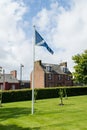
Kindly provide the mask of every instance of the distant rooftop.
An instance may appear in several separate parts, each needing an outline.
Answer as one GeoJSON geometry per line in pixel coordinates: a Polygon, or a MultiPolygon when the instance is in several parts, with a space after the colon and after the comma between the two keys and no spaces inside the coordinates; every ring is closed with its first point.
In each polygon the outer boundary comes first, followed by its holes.
{"type": "Polygon", "coordinates": [[[40,63],[43,69],[46,73],[53,73],[57,74],[55,73],[60,74],[71,74],[71,73],[67,67],[67,62],[60,63],[59,65],[57,64],[56,64],[42,63],[40,60],[40,63]]]}
{"type": "Polygon", "coordinates": [[[11,74],[4,74],[4,78],[2,73],[1,75],[0,73],[0,83],[2,83],[4,79],[4,82],[14,83],[18,83],[20,81],[16,80],[18,79],[16,78],[11,74]]]}

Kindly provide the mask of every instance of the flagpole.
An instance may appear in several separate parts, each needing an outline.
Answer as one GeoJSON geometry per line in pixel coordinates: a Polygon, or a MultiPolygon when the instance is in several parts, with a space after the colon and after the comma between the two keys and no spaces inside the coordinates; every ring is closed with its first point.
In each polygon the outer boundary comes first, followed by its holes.
{"type": "Polygon", "coordinates": [[[35,56],[35,25],[33,26],[34,28],[34,34],[33,47],[33,66],[32,79],[32,116],[34,113],[34,68],[35,56]]]}

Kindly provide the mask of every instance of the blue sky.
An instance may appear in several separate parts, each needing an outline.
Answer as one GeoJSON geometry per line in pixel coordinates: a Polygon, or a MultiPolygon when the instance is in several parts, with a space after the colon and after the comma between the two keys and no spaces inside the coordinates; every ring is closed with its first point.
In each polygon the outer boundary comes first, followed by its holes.
{"type": "Polygon", "coordinates": [[[6,73],[10,73],[10,71],[16,69],[18,73],[18,78],[20,78],[20,64],[24,64],[23,73],[23,79],[28,79],[30,78],[30,74],[32,70],[33,56],[32,52],[33,52],[32,48],[34,36],[34,32],[33,25],[36,25],[36,28],[40,34],[41,34],[48,44],[54,51],[54,55],[51,55],[45,48],[41,47],[35,47],[35,60],[42,60],[42,62],[47,63],[59,64],[61,62],[66,61],[68,62],[68,66],[71,71],[75,71],[73,69],[74,64],[72,60],[72,56],[76,54],[81,53],[86,49],[87,49],[87,17],[87,0],[7,0],[2,0],[4,1],[0,1],[0,61],[0,65],[4,68],[6,73]]]}
{"type": "Polygon", "coordinates": [[[45,8],[49,10],[51,9],[50,5],[52,4],[50,3],[57,3],[58,1],[59,6],[61,6],[66,10],[70,10],[71,9],[71,5],[72,1],[70,0],[30,0],[32,1],[28,0],[24,0],[24,3],[27,8],[27,12],[23,15],[25,16],[23,16],[24,20],[29,21],[29,22],[31,26],[32,29],[33,23],[32,25],[32,20],[35,15],[43,9],[45,8]]]}

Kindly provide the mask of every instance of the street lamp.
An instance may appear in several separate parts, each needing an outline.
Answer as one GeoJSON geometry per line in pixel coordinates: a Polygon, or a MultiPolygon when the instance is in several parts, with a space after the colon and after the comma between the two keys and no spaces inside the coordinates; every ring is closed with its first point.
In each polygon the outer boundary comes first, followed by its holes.
{"type": "Polygon", "coordinates": [[[21,64],[20,64],[20,86],[22,86],[22,68],[25,66],[21,64]]]}

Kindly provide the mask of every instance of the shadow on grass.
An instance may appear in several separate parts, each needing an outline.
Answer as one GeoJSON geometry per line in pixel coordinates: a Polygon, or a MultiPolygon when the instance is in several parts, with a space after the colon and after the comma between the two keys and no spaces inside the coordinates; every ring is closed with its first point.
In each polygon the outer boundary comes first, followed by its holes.
{"type": "Polygon", "coordinates": [[[62,105],[60,103],[57,105],[62,106],[72,106],[76,104],[71,104],[73,103],[69,104],[66,104],[66,103],[62,105]]]}
{"type": "Polygon", "coordinates": [[[31,108],[27,108],[23,107],[19,108],[18,107],[10,108],[4,108],[4,107],[0,109],[0,119],[1,121],[5,120],[9,118],[17,118],[24,115],[25,116],[31,114],[31,108]]]}
{"type": "Polygon", "coordinates": [[[39,127],[31,128],[23,128],[16,125],[4,125],[0,124],[0,130],[40,130],[40,128],[39,127]]]}

